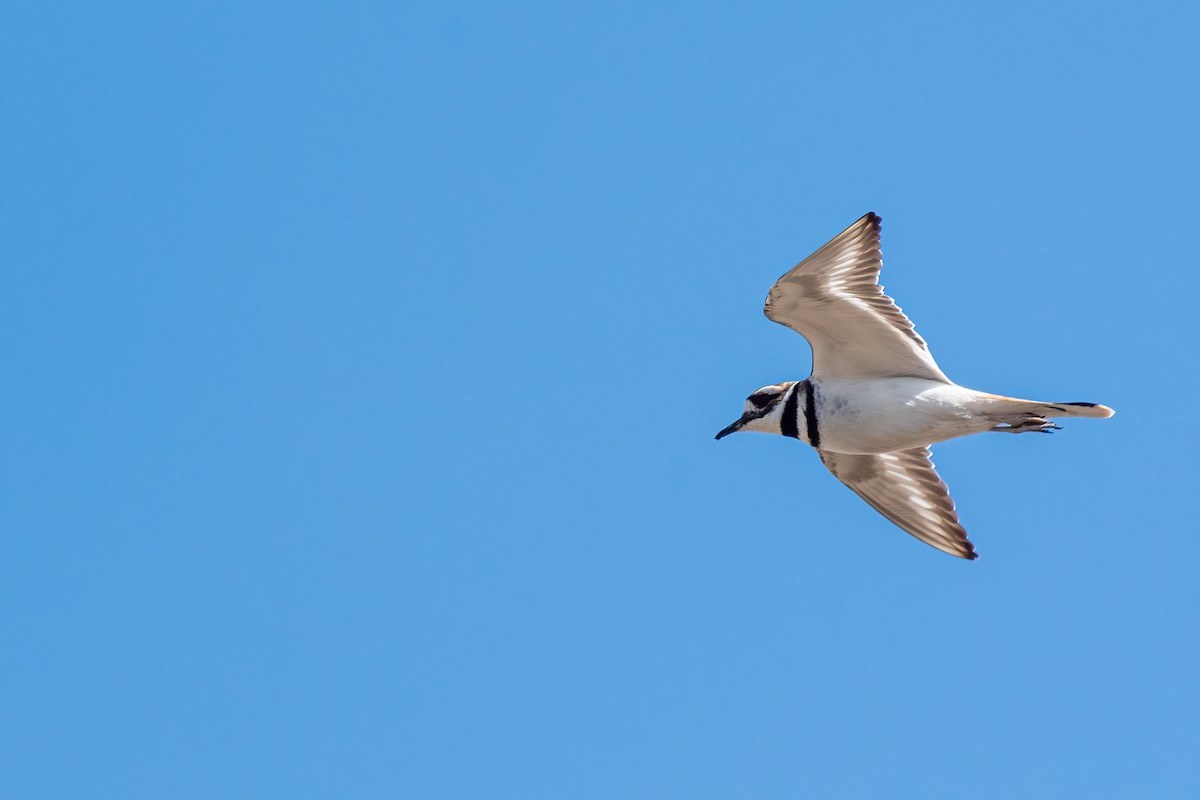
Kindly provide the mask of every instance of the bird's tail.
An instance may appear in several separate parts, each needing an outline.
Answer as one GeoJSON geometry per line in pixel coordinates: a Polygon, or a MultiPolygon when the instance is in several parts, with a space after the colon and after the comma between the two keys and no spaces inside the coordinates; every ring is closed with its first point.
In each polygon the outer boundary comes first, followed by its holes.
{"type": "Polygon", "coordinates": [[[1022,414],[1028,414],[1045,418],[1085,417],[1092,418],[1108,418],[1114,415],[1114,410],[1102,404],[1086,402],[1043,402],[1024,400],[1016,398],[1003,398],[1011,402],[1006,403],[1006,411],[1010,410],[1022,414]]]}

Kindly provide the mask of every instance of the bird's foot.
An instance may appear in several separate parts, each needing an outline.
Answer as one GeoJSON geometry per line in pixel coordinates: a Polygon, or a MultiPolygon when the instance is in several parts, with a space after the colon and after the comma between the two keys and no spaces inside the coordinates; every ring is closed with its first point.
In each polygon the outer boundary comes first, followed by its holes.
{"type": "Polygon", "coordinates": [[[1010,419],[994,426],[989,430],[998,432],[1017,433],[1032,432],[1049,433],[1062,428],[1044,417],[1032,415],[1027,415],[1010,419]]]}

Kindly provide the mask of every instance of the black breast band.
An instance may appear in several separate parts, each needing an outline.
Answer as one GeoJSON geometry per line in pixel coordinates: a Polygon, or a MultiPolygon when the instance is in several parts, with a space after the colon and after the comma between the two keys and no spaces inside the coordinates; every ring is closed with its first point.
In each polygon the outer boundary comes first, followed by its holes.
{"type": "Polygon", "coordinates": [[[801,390],[802,384],[793,387],[787,397],[780,421],[781,429],[781,433],[785,436],[799,439],[798,418],[798,396],[801,390]]]}
{"type": "Polygon", "coordinates": [[[820,436],[815,406],[815,387],[809,382],[805,382],[806,389],[805,396],[804,414],[806,423],[806,431],[810,444],[815,448],[820,448],[820,436]]]}

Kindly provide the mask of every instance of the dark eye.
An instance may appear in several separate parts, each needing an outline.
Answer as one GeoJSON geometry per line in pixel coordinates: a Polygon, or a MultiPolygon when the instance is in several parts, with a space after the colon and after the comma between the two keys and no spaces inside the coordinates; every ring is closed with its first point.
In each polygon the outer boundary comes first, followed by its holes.
{"type": "Polygon", "coordinates": [[[762,409],[768,406],[773,402],[777,395],[762,393],[757,393],[752,395],[747,399],[757,408],[762,409]]]}

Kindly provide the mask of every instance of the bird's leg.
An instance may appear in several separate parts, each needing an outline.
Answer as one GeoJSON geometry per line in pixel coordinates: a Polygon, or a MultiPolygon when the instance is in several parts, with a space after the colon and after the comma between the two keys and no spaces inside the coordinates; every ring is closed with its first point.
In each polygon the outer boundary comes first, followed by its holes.
{"type": "Polygon", "coordinates": [[[997,432],[1018,433],[1030,432],[1051,433],[1055,430],[1061,430],[1060,426],[1043,417],[1034,415],[1021,415],[1007,420],[994,426],[988,430],[997,432]]]}

